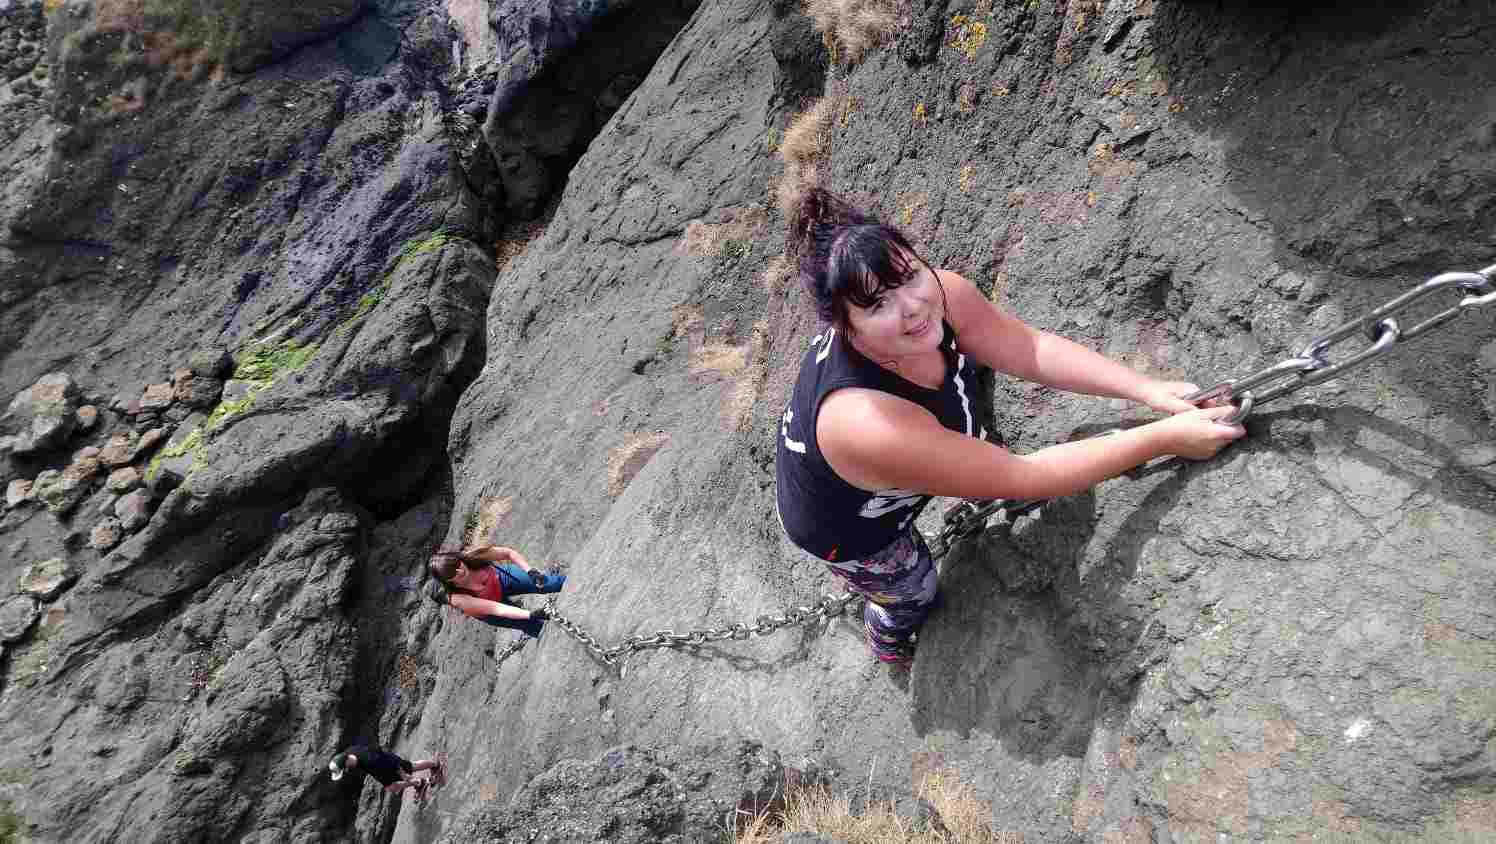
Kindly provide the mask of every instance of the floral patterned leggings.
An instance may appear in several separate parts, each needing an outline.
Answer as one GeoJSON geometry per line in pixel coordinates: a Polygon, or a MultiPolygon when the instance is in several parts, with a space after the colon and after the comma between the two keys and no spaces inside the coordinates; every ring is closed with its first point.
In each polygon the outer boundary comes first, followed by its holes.
{"type": "Polygon", "coordinates": [[[849,590],[866,598],[864,624],[870,649],[876,658],[885,662],[906,661],[912,657],[913,634],[924,622],[932,608],[937,592],[936,570],[928,548],[920,535],[912,530],[892,543],[864,559],[827,563],[832,572],[845,580],[849,590]]]}

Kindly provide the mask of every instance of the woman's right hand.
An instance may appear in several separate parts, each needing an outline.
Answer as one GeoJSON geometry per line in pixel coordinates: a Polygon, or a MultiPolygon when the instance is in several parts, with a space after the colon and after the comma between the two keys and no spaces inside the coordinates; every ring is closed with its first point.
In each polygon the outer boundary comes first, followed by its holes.
{"type": "Polygon", "coordinates": [[[1231,404],[1182,412],[1150,424],[1159,428],[1168,453],[1194,460],[1203,460],[1214,456],[1230,442],[1245,436],[1245,428],[1239,424],[1224,424],[1218,420],[1235,412],[1237,408],[1231,404]]]}

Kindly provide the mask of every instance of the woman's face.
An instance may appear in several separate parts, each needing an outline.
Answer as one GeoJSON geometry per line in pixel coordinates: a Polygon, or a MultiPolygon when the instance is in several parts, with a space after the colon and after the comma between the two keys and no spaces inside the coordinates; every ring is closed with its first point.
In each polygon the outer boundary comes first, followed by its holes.
{"type": "Polygon", "coordinates": [[[915,273],[900,287],[882,291],[871,307],[863,308],[848,302],[849,337],[863,354],[875,361],[896,360],[921,355],[937,348],[943,336],[944,300],[943,291],[932,269],[922,261],[915,261],[915,273]]]}

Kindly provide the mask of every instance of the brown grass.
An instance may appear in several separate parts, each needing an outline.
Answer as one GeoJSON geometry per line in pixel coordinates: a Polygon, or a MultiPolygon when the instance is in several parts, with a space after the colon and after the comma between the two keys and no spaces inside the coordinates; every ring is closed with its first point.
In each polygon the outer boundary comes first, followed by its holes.
{"type": "Polygon", "coordinates": [[[670,439],[668,434],[661,432],[653,434],[638,434],[614,449],[608,460],[608,486],[610,495],[615,497],[621,494],[632,479],[670,439]]]}
{"type": "Polygon", "coordinates": [[[713,343],[704,346],[695,352],[690,370],[693,374],[716,373],[724,375],[735,375],[743,371],[747,365],[747,351],[741,346],[713,343]]]}
{"type": "Polygon", "coordinates": [[[856,62],[870,49],[882,43],[892,31],[896,22],[895,4],[890,0],[806,0],[805,13],[812,18],[818,31],[833,41],[833,62],[842,57],[849,62],[856,62]]]}
{"type": "Polygon", "coordinates": [[[501,518],[511,510],[513,499],[509,496],[503,497],[493,497],[483,500],[480,504],[470,533],[464,537],[465,544],[481,544],[490,542],[493,530],[501,518]]]}
{"type": "Polygon", "coordinates": [[[796,271],[796,264],[788,255],[780,254],[771,259],[767,264],[763,274],[763,281],[766,292],[772,297],[781,294],[784,290],[787,283],[794,275],[796,271]]]}
{"type": "Polygon", "coordinates": [[[776,189],[776,203],[787,216],[792,213],[804,191],[819,184],[817,167],[822,156],[829,147],[831,131],[837,111],[835,99],[829,96],[819,99],[790,122],[779,148],[779,154],[786,166],[776,189]]]}
{"type": "Polygon", "coordinates": [[[919,788],[919,795],[935,806],[945,827],[945,832],[927,828],[910,819],[898,816],[889,804],[875,804],[854,815],[849,798],[835,796],[821,787],[792,791],[788,796],[785,810],[777,816],[763,815],[753,818],[735,838],[735,844],[772,844],[788,833],[805,832],[854,844],[1017,844],[1023,841],[1021,833],[996,831],[991,827],[989,806],[975,797],[970,788],[948,772],[938,771],[925,777],[919,788]]]}

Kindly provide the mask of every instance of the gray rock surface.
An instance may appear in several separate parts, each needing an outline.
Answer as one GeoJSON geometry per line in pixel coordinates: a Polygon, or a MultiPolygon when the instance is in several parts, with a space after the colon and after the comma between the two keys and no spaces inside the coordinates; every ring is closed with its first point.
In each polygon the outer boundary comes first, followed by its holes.
{"type": "MultiPolygon", "coordinates": [[[[843,622],[746,644],[635,656],[602,705],[592,692],[598,671],[577,643],[551,633],[483,685],[485,705],[523,713],[478,741],[471,759],[505,750],[505,772],[547,770],[561,754],[584,757],[622,739],[649,745],[743,733],[788,755],[816,752],[838,769],[902,781],[941,764],[959,769],[993,805],[997,826],[1033,840],[1182,840],[1491,835],[1491,824],[1464,811],[1492,781],[1491,721],[1469,709],[1489,675],[1487,616],[1469,585],[1487,583],[1496,518],[1491,471],[1464,457],[1490,436],[1468,379],[1492,323],[1484,311],[1341,381],[1259,409],[1248,440],[1210,464],[1167,468],[1052,505],[1038,522],[967,542],[946,561],[944,605],[926,629],[907,692],[867,664],[853,630],[843,622]]],[[[1205,380],[1244,373],[1286,357],[1314,335],[1440,271],[1490,266],[1496,246],[1480,212],[1496,190],[1485,139],[1456,115],[1489,112],[1490,66],[1471,61],[1490,39],[1466,4],[1434,2],[1371,14],[1169,4],[916,6],[936,37],[912,29],[827,84],[837,110],[820,178],[906,227],[933,262],[958,270],[1023,317],[1159,375],[1205,380]]],[[[795,363],[815,328],[803,293],[760,281],[783,236],[783,219],[753,211],[776,172],[763,135],[791,117],[772,97],[795,63],[767,64],[768,12],[729,2],[707,3],[583,157],[545,235],[503,272],[490,307],[489,366],[465,394],[451,428],[457,515],[501,511],[492,536],[535,557],[565,559],[578,590],[561,605],[600,639],[748,619],[834,587],[821,568],[779,539],[767,466],[795,363]],[[696,220],[741,241],[731,254],[691,254],[685,231],[696,220]],[[705,367],[708,351],[739,347],[747,364],[735,374],[705,367]],[[752,407],[744,418],[727,410],[741,394],[752,407]]],[[[999,378],[993,399],[999,430],[1021,452],[1118,423],[1117,407],[999,378]]],[[[488,633],[447,618],[432,647],[446,655],[414,742],[471,733],[453,714],[489,667],[475,654],[488,633]]],[[[430,822],[403,816],[396,841],[424,841],[430,822]]]]}
{"type": "Polygon", "coordinates": [[[4,416],[0,416],[0,428],[12,436],[10,448],[14,454],[24,456],[55,449],[64,444],[77,425],[77,413],[81,393],[72,378],[66,372],[53,372],[45,375],[12,397],[4,416]]]}
{"type": "Polygon", "coordinates": [[[39,606],[35,598],[29,595],[13,595],[0,600],[0,642],[14,642],[24,637],[40,614],[39,606]]]}
{"type": "Polygon", "coordinates": [[[529,782],[507,805],[494,805],[474,814],[439,840],[447,844],[475,841],[508,842],[548,841],[581,844],[607,840],[625,844],[668,844],[712,840],[761,813],[781,810],[787,784],[812,784],[803,772],[784,768],[777,755],[749,742],[730,746],[709,746],[658,751],[626,746],[610,749],[594,760],[561,761],[529,782]]]}

